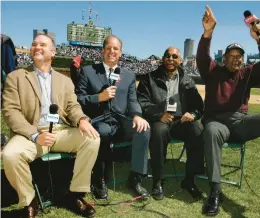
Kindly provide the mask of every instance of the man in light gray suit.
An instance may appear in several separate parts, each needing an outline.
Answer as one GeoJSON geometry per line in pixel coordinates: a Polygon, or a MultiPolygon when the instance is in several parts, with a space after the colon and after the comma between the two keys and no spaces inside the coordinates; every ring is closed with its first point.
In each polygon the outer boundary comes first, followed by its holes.
{"type": "Polygon", "coordinates": [[[133,189],[137,194],[147,198],[148,192],[142,186],[142,182],[147,173],[148,148],[150,136],[150,128],[148,122],[141,117],[142,113],[141,108],[137,100],[136,91],[136,83],[135,76],[131,71],[118,67],[118,63],[122,50],[122,41],[114,35],[109,35],[104,41],[102,50],[104,61],[100,64],[94,64],[83,68],[76,86],[76,94],[84,112],[92,118],[111,112],[116,116],[110,116],[97,123],[93,124],[99,133],[101,138],[101,144],[97,160],[93,169],[93,193],[97,199],[106,199],[108,195],[104,177],[105,173],[108,169],[109,163],[111,163],[111,153],[110,145],[112,141],[128,140],[132,140],[132,151],[131,170],[129,178],[129,187],[133,189]],[[126,118],[121,118],[123,114],[126,118]]]}

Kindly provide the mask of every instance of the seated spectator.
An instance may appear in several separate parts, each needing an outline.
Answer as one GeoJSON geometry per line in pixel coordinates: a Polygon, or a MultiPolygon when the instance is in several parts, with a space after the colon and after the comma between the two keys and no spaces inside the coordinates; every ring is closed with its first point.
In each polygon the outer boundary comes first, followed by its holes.
{"type": "Polygon", "coordinates": [[[95,210],[83,198],[86,192],[90,192],[91,171],[96,160],[100,143],[99,135],[89,122],[89,118],[83,113],[74,92],[74,87],[70,79],[52,69],[51,65],[52,59],[55,55],[55,47],[53,39],[49,35],[38,34],[32,43],[31,54],[34,64],[34,71],[27,71],[23,69],[18,70],[11,73],[7,76],[6,84],[3,96],[3,116],[13,135],[5,147],[3,153],[3,163],[6,176],[12,186],[17,192],[19,199],[19,205],[24,207],[22,211],[21,217],[28,217],[32,218],[36,217],[38,210],[38,206],[35,195],[35,191],[32,184],[32,177],[29,164],[37,158],[49,152],[72,152],[77,154],[74,167],[74,173],[71,181],[69,194],[65,202],[65,206],[79,215],[86,217],[95,215],[95,210]],[[52,133],[48,132],[49,126],[47,119],[49,108],[52,103],[58,105],[58,113],[60,117],[59,123],[53,128],[55,132],[52,133]]]}
{"type": "Polygon", "coordinates": [[[147,174],[148,149],[150,134],[149,124],[141,116],[142,112],[136,96],[136,83],[135,76],[132,72],[122,68],[118,68],[118,62],[121,55],[122,47],[122,43],[120,39],[114,35],[110,35],[104,40],[102,52],[104,57],[104,63],[96,64],[84,67],[79,76],[79,80],[75,90],[79,101],[85,113],[92,118],[111,112],[117,114],[94,124],[101,137],[101,144],[97,160],[93,169],[93,193],[97,199],[106,199],[108,194],[105,177],[106,171],[110,170],[109,166],[111,162],[111,151],[110,146],[111,142],[120,138],[124,140],[132,140],[132,150],[131,171],[129,177],[129,187],[139,195],[147,198],[149,194],[142,185],[142,183],[147,174]],[[112,74],[114,77],[115,84],[111,83],[112,74]],[[132,119],[121,118],[126,116],[132,119]]]}
{"type": "Polygon", "coordinates": [[[181,187],[189,192],[193,198],[202,198],[202,192],[196,186],[194,182],[194,178],[196,174],[200,174],[204,172],[204,166],[203,143],[202,136],[203,126],[195,121],[201,118],[203,110],[203,101],[197,90],[194,81],[186,75],[181,66],[182,60],[180,50],[172,46],[165,51],[163,58],[163,63],[155,70],[143,76],[138,86],[137,93],[138,99],[142,109],[144,118],[150,122],[151,128],[150,150],[152,171],[153,178],[152,195],[156,200],[160,200],[164,198],[163,185],[164,174],[163,170],[167,152],[167,146],[172,138],[184,141],[187,153],[186,172],[185,178],[181,183],[181,187]]]}
{"type": "MultiPolygon", "coordinates": [[[[248,114],[248,103],[250,96],[250,89],[255,86],[260,84],[260,62],[245,67],[243,66],[244,56],[244,50],[241,45],[234,43],[228,46],[225,51],[223,62],[225,66],[219,66],[210,56],[210,46],[213,32],[216,24],[216,20],[210,7],[206,5],[206,11],[202,20],[204,31],[199,43],[197,53],[197,63],[200,74],[205,83],[206,96],[205,99],[205,108],[203,120],[204,128],[205,156],[210,186],[210,192],[209,197],[203,206],[203,214],[210,216],[216,216],[219,212],[219,206],[222,199],[222,193],[220,181],[221,179],[221,167],[222,147],[224,143],[228,141],[239,142],[243,142],[254,139],[260,136],[260,113],[253,115],[248,114]]],[[[255,27],[249,26],[252,38],[256,40],[260,52],[260,41],[257,35],[255,27]]]]}

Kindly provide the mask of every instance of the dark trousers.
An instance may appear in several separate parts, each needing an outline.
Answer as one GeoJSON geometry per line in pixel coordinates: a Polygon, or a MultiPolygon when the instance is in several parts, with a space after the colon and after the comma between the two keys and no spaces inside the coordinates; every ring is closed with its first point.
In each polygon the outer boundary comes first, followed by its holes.
{"type": "Polygon", "coordinates": [[[172,138],[184,141],[186,149],[187,156],[186,169],[186,175],[192,175],[199,174],[204,172],[204,162],[203,143],[202,136],[203,126],[196,122],[187,122],[183,123],[179,122],[174,124],[167,124],[160,122],[156,122],[151,125],[150,151],[151,159],[151,164],[153,177],[155,181],[163,179],[164,175],[163,170],[167,152],[167,146],[171,139],[172,138]]]}
{"type": "Polygon", "coordinates": [[[143,174],[147,174],[148,155],[148,151],[150,136],[150,129],[144,132],[140,133],[136,132],[136,128],[132,128],[132,121],[124,119],[118,121],[113,118],[112,120],[108,119],[103,122],[98,122],[93,125],[99,133],[101,138],[101,142],[98,156],[95,165],[93,169],[94,177],[103,177],[106,171],[110,171],[109,167],[111,164],[111,153],[112,151],[110,147],[111,142],[132,141],[132,149],[131,166],[131,170],[138,173],[143,174]]]}
{"type": "Polygon", "coordinates": [[[235,142],[244,142],[260,137],[260,114],[253,115],[237,112],[235,113],[225,113],[218,115],[213,119],[209,119],[204,121],[204,131],[203,136],[205,144],[205,156],[209,181],[212,182],[220,183],[221,177],[221,167],[222,147],[224,143],[228,141],[235,142]]]}

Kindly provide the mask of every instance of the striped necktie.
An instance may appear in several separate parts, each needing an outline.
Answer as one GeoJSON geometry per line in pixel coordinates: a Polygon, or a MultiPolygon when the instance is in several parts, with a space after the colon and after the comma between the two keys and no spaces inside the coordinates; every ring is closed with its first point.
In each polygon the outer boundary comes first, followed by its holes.
{"type": "Polygon", "coordinates": [[[109,74],[108,78],[109,86],[111,86],[113,82],[111,78],[110,77],[112,72],[113,74],[113,68],[109,68],[109,74]]]}

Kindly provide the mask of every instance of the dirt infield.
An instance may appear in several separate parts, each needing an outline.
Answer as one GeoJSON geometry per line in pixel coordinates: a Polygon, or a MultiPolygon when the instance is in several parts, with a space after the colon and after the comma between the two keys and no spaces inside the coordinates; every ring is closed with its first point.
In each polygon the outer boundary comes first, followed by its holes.
{"type": "MultiPolygon", "coordinates": [[[[249,103],[252,104],[260,104],[260,95],[251,95],[250,98],[249,103]]],[[[203,85],[196,85],[198,89],[199,92],[203,98],[204,100],[205,96],[205,86],[203,85]]]]}

